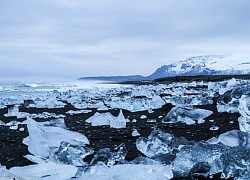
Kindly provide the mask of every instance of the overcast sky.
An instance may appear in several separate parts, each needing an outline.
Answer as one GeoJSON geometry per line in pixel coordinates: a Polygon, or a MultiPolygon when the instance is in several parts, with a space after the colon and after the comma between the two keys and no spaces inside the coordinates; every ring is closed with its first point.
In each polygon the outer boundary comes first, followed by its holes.
{"type": "Polygon", "coordinates": [[[0,0],[0,79],[13,78],[19,79],[27,77],[42,78],[69,78],[73,79],[83,76],[110,75],[151,74],[157,67],[184,59],[190,56],[211,54],[226,55],[247,55],[250,51],[250,0],[244,0],[119,0],[0,0]]]}

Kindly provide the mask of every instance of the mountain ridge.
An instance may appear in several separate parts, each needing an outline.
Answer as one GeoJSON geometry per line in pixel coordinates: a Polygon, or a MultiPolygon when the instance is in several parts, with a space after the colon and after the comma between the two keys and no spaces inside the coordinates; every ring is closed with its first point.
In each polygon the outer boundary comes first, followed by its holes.
{"type": "Polygon", "coordinates": [[[132,81],[153,80],[159,78],[169,77],[182,76],[187,76],[210,75],[229,75],[250,74],[250,61],[244,58],[239,59],[232,57],[227,57],[219,55],[210,55],[206,56],[196,56],[188,58],[188,59],[167,65],[164,65],[157,69],[155,72],[148,76],[135,75],[127,76],[106,76],[88,77],[78,78],[81,80],[93,80],[114,81],[132,81]]]}

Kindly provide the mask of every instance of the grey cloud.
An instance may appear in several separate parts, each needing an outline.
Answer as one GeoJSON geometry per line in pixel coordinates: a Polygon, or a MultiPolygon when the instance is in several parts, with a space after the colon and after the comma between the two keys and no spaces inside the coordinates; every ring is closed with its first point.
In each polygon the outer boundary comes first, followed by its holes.
{"type": "Polygon", "coordinates": [[[248,55],[250,38],[249,10],[250,2],[246,0],[212,0],[208,1],[192,0],[156,0],[142,1],[123,0],[119,1],[113,0],[93,1],[77,0],[45,0],[41,1],[25,0],[14,0],[8,1],[0,0],[0,77],[19,77],[26,76],[63,77],[74,78],[91,75],[112,75],[142,74],[147,75],[159,66],[181,60],[189,56],[207,54],[241,54],[248,55]]]}

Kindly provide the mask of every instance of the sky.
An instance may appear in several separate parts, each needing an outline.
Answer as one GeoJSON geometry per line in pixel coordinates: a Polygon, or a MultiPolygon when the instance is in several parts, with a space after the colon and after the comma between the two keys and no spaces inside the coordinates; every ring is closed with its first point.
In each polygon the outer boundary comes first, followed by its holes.
{"type": "Polygon", "coordinates": [[[0,79],[47,78],[61,78],[74,79],[85,76],[116,75],[129,75],[134,74],[149,75],[162,65],[174,63],[192,56],[201,55],[248,55],[250,48],[250,0],[244,0],[0,0],[0,79]]]}

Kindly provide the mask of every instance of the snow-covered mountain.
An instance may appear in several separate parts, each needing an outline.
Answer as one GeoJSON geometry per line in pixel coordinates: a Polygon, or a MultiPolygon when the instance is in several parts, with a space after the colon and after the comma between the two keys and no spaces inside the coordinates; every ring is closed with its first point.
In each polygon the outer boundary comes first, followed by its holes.
{"type": "Polygon", "coordinates": [[[164,77],[185,76],[208,75],[231,75],[250,74],[250,59],[244,58],[227,57],[223,56],[213,55],[206,56],[199,56],[191,57],[183,61],[178,62],[173,64],[165,65],[157,69],[154,73],[150,75],[145,77],[137,75],[133,76],[109,76],[93,77],[89,77],[79,78],[82,79],[102,80],[113,81],[129,81],[134,80],[132,81],[151,80],[164,77]]]}
{"type": "Polygon", "coordinates": [[[176,63],[168,65],[165,65],[159,68],[152,74],[147,77],[147,78],[152,79],[164,77],[183,76],[205,75],[219,75],[240,74],[249,74],[250,72],[250,59],[219,56],[211,55],[209,56],[199,56],[191,57],[183,61],[176,63]]]}

